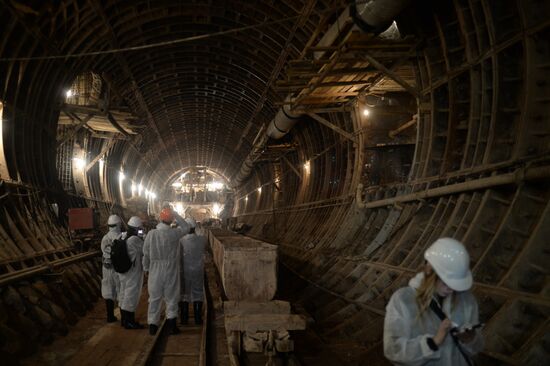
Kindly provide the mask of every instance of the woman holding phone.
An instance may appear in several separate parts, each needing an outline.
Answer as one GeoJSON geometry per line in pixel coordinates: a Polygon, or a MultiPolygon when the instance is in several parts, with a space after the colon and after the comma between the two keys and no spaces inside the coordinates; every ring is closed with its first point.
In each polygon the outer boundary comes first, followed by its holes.
{"type": "Polygon", "coordinates": [[[473,281],[469,265],[469,256],[463,244],[453,238],[440,238],[429,247],[424,254],[426,261],[424,270],[411,279],[408,286],[397,290],[392,296],[386,308],[384,327],[384,355],[396,365],[473,365],[471,357],[483,348],[483,339],[480,329],[477,301],[470,290],[473,281]]]}

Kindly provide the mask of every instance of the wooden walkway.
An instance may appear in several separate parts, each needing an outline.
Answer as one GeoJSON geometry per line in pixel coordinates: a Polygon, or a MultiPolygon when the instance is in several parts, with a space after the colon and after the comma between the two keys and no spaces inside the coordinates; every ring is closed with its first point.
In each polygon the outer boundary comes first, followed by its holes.
{"type": "MultiPolygon", "coordinates": [[[[156,336],[150,336],[147,328],[140,330],[127,330],[121,327],[119,322],[108,324],[107,323],[96,332],[70,360],[66,365],[73,366],[79,366],[83,365],[98,366],[109,365],[118,366],[143,365],[147,364],[156,365],[200,365],[201,360],[201,353],[204,349],[203,342],[203,327],[194,325],[192,307],[190,305],[190,325],[178,325],[182,333],[177,335],[165,336],[161,326],[156,336]]],[[[136,314],[137,321],[146,325],[147,302],[148,294],[144,288],[136,314]]]]}

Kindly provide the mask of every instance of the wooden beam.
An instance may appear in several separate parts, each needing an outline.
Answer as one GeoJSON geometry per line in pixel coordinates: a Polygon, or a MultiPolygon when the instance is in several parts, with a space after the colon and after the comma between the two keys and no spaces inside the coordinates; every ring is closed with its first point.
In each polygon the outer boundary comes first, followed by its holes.
{"type": "Polygon", "coordinates": [[[315,113],[308,113],[308,115],[320,123],[333,130],[355,143],[357,142],[355,137],[350,133],[333,124],[329,121],[315,113]]]}
{"type": "Polygon", "coordinates": [[[93,114],[88,114],[84,119],[80,119],[78,116],[69,114],[67,111],[63,110],[64,113],[71,118],[75,119],[78,121],[78,125],[67,135],[61,141],[57,143],[57,148],[58,148],[65,143],[74,137],[79,130],[95,115],[93,114]]]}
{"type": "Polygon", "coordinates": [[[412,119],[409,121],[403,124],[397,128],[393,130],[389,131],[388,136],[393,139],[396,135],[405,130],[411,127],[417,123],[417,115],[414,115],[412,119]]]}
{"type": "Polygon", "coordinates": [[[93,167],[96,162],[100,160],[103,155],[113,146],[116,140],[114,139],[110,139],[100,152],[85,168],[85,172],[86,172],[93,167]]]}
{"type": "Polygon", "coordinates": [[[361,56],[381,72],[393,80],[418,99],[422,99],[422,92],[418,89],[412,86],[393,71],[385,67],[384,65],[374,58],[368,53],[364,52],[361,56]]]}
{"type": "Polygon", "coordinates": [[[225,315],[225,327],[227,331],[253,331],[286,330],[302,330],[306,329],[306,320],[303,315],[293,314],[251,314],[247,315],[225,315]]]}
{"type": "Polygon", "coordinates": [[[290,167],[293,171],[298,177],[301,181],[302,177],[300,173],[288,159],[283,155],[282,158],[290,167]]]}

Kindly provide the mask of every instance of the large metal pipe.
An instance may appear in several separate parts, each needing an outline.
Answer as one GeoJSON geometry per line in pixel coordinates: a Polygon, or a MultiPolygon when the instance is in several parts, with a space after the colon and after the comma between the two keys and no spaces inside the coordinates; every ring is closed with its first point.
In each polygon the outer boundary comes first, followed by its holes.
{"type": "MultiPolygon", "coordinates": [[[[403,10],[410,0],[370,0],[365,3],[356,1],[342,12],[338,18],[325,33],[316,46],[317,47],[331,47],[334,43],[344,31],[349,31],[350,25],[354,23],[363,30],[372,33],[378,34],[385,30],[391,23],[396,15],[403,10]]],[[[291,104],[293,95],[289,94],[285,99],[285,103],[270,122],[265,132],[254,144],[250,153],[241,166],[240,170],[231,183],[233,187],[237,187],[243,184],[250,174],[257,159],[261,154],[268,138],[279,139],[286,135],[298,121],[303,114],[295,111],[291,111],[291,104]]],[[[325,51],[319,51],[314,53],[314,58],[318,59],[323,56],[325,51]]]]}
{"type": "Polygon", "coordinates": [[[0,288],[11,283],[15,282],[44,273],[49,272],[54,268],[71,264],[81,261],[87,260],[91,258],[101,256],[101,251],[97,250],[93,251],[75,255],[68,258],[59,259],[48,263],[49,264],[40,265],[33,267],[17,271],[0,276],[0,288]]]}
{"type": "Polygon", "coordinates": [[[460,193],[491,188],[498,186],[513,184],[526,181],[550,178],[550,166],[540,166],[536,167],[531,167],[521,168],[511,173],[503,174],[459,183],[430,189],[413,193],[407,194],[385,199],[363,203],[361,197],[360,190],[363,186],[358,184],[358,190],[356,196],[356,205],[360,208],[365,208],[369,209],[382,207],[392,205],[398,203],[402,203],[460,193]]]}

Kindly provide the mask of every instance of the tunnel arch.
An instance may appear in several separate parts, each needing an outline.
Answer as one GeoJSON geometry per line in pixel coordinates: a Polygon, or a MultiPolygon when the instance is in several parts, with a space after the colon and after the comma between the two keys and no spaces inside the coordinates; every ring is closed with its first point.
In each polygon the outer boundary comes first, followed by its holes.
{"type": "MultiPolygon", "coordinates": [[[[100,211],[102,223],[112,211],[128,217],[125,196],[120,196],[119,173],[158,192],[185,167],[204,163],[195,156],[210,158],[209,168],[232,180],[289,93],[294,95],[293,106],[316,115],[304,116],[282,140],[267,139],[254,163],[251,176],[235,189],[235,207],[230,222],[250,225],[249,235],[278,244],[283,264],[293,286],[284,289],[314,317],[318,334],[334,352],[351,363],[383,362],[381,343],[385,303],[396,289],[404,285],[422,264],[422,251],[439,236],[448,235],[463,240],[471,254],[477,294],[490,336],[485,353],[480,357],[483,364],[533,364],[548,358],[546,328],[549,307],[546,239],[550,225],[548,167],[550,128],[548,109],[549,24],[544,17],[550,9],[549,1],[430,1],[404,9],[396,20],[403,37],[399,40],[387,41],[360,32],[350,33],[344,47],[317,46],[341,12],[340,1],[285,1],[256,4],[229,0],[226,6],[179,7],[169,2],[106,1],[66,1],[66,8],[33,3],[26,9],[18,1],[1,3],[0,22],[3,34],[0,44],[0,98],[3,106],[3,142],[9,179],[3,177],[0,194],[9,196],[0,215],[0,234],[5,243],[0,258],[2,274],[26,268],[25,261],[56,260],[78,254],[66,232],[66,216],[54,213],[53,203],[63,212],[72,207],[94,207],[100,211]],[[93,166],[80,182],[89,187],[72,193],[57,176],[56,161],[72,168],[72,156],[59,157],[55,135],[65,90],[80,73],[91,70],[102,76],[121,110],[127,110],[135,117],[136,136],[118,136],[113,142],[90,131],[78,136],[86,153],[95,157],[104,149],[106,169],[93,166]],[[240,33],[162,48],[78,58],[10,61],[6,58],[49,56],[126,47],[256,24],[262,19],[276,21],[293,16],[292,20],[240,33]],[[372,95],[409,95],[398,79],[413,90],[416,110],[394,113],[388,105],[380,109],[396,116],[380,122],[374,108],[371,117],[362,120],[360,101],[372,95]],[[27,221],[31,214],[41,218],[41,226],[27,221]],[[382,73],[372,60],[378,60],[386,70],[382,73]],[[313,55],[320,50],[326,54],[317,60],[313,55]],[[47,232],[40,240],[35,237],[38,231],[47,232]],[[335,70],[326,70],[335,58],[335,70]]],[[[71,268],[74,278],[94,278],[94,267],[86,265],[83,275],[71,268]]]]}

